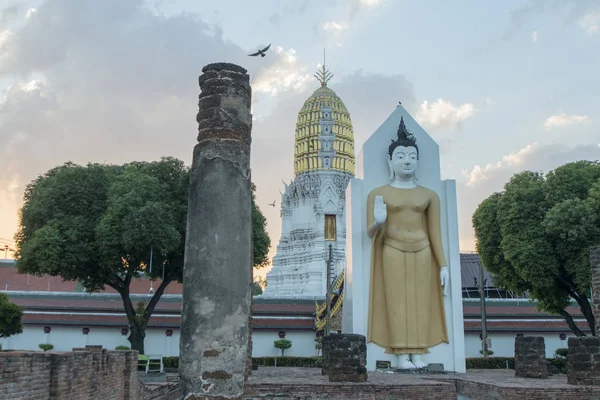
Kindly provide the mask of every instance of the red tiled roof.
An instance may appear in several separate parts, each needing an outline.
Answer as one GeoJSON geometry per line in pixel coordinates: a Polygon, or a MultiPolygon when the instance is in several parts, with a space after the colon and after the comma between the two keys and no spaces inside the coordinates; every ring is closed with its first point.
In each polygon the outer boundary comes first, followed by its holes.
{"type": "MultiPolygon", "coordinates": [[[[556,317],[560,318],[559,316],[546,313],[541,311],[537,311],[534,305],[527,302],[520,306],[494,303],[486,303],[486,312],[487,316],[500,315],[506,315],[517,316],[521,315],[526,316],[533,316],[541,318],[556,317]]],[[[472,317],[479,317],[481,312],[480,306],[463,305],[463,313],[465,318],[472,317]]],[[[569,307],[565,310],[575,318],[583,316],[580,309],[577,307],[569,307]]]]}
{"type": "MultiPolygon", "coordinates": [[[[564,320],[557,319],[553,321],[534,321],[530,320],[514,321],[501,321],[487,320],[487,328],[488,332],[519,332],[542,331],[570,332],[570,329],[564,320]]],[[[464,322],[465,332],[481,332],[481,321],[468,321],[468,320],[464,322]]],[[[586,322],[576,322],[576,325],[585,332],[589,330],[589,328],[586,322]]]]}
{"type": "MultiPolygon", "coordinates": [[[[11,302],[19,305],[29,310],[52,310],[63,311],[67,310],[76,311],[80,310],[97,311],[107,310],[114,311],[124,311],[122,300],[119,298],[112,300],[97,299],[83,300],[67,300],[52,298],[48,299],[14,297],[11,297],[11,302]]],[[[167,312],[181,312],[181,302],[171,302],[159,301],[154,312],[166,311],[167,312]]]]}
{"type": "Polygon", "coordinates": [[[66,282],[60,277],[44,276],[40,277],[28,274],[18,274],[16,268],[6,267],[2,267],[0,270],[0,289],[5,290],[39,291],[74,292],[76,287],[76,282],[66,282]]]}
{"type": "MultiPolygon", "coordinates": [[[[0,290],[23,291],[39,291],[62,292],[76,292],[77,282],[73,281],[65,281],[60,277],[56,277],[45,275],[40,277],[29,274],[19,274],[15,267],[10,267],[4,266],[0,268],[0,290]]],[[[130,293],[135,294],[148,294],[152,286],[155,290],[161,283],[163,279],[158,279],[154,281],[147,279],[135,279],[131,282],[130,289],[130,293]]],[[[165,290],[164,294],[182,294],[182,284],[175,282],[171,282],[165,290]]],[[[101,293],[117,293],[117,291],[107,285],[101,293]]]]}

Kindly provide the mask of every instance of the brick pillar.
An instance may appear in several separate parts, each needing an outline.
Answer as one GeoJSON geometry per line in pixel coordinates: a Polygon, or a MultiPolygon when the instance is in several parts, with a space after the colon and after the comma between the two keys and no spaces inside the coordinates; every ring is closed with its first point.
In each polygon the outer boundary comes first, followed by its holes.
{"type": "Polygon", "coordinates": [[[242,399],[248,355],[250,306],[251,302],[252,230],[251,206],[250,153],[252,119],[250,114],[251,92],[247,71],[240,66],[226,63],[217,63],[205,66],[199,79],[201,91],[197,118],[199,129],[198,142],[194,149],[191,171],[183,280],[183,297],[181,317],[180,360],[179,368],[181,397],[188,400],[209,399],[242,399]]]}
{"type": "Polygon", "coordinates": [[[540,378],[547,378],[549,375],[549,367],[545,352],[545,343],[543,337],[533,337],[517,336],[515,340],[515,376],[519,377],[540,378]]]}
{"type": "Polygon", "coordinates": [[[596,336],[600,336],[600,246],[590,248],[589,254],[590,260],[592,280],[592,293],[593,297],[592,304],[593,313],[595,318],[595,326],[596,336]]]}
{"type": "Polygon", "coordinates": [[[600,337],[570,337],[568,341],[567,370],[567,383],[574,385],[587,385],[600,386],[600,337]]]}
{"type": "Polygon", "coordinates": [[[366,337],[358,334],[330,334],[328,344],[328,364],[327,371],[330,382],[367,382],[366,356],[367,349],[366,344],[366,337]]]}

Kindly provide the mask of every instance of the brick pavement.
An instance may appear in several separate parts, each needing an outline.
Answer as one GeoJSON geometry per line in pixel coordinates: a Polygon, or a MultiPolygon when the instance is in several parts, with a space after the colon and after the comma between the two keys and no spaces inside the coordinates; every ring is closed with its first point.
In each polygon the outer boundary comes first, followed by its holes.
{"type": "Polygon", "coordinates": [[[257,371],[253,372],[246,385],[244,400],[266,399],[293,400],[318,400],[325,399],[336,400],[340,399],[349,400],[353,399],[386,400],[396,399],[417,400],[456,400],[457,396],[454,382],[443,382],[427,379],[430,375],[389,374],[378,372],[370,372],[367,382],[353,383],[329,382],[328,377],[321,375],[319,368],[271,367],[259,367],[257,371]]]}
{"type": "Polygon", "coordinates": [[[372,400],[411,399],[456,400],[459,393],[471,399],[500,400],[515,400],[519,399],[536,400],[577,400],[600,399],[600,388],[596,387],[569,385],[565,374],[553,375],[546,379],[526,378],[515,377],[515,370],[470,370],[465,374],[388,374],[380,372],[370,372],[366,383],[337,383],[329,382],[327,376],[322,376],[318,368],[260,367],[250,378],[246,386],[245,400],[263,399],[294,400],[318,400],[325,399],[338,400],[367,399],[372,400]]]}

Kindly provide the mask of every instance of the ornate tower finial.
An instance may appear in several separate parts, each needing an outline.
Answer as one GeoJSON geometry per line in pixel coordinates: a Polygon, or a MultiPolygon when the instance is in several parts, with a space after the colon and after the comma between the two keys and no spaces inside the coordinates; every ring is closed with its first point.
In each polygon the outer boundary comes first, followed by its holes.
{"type": "Polygon", "coordinates": [[[322,87],[327,85],[329,81],[333,76],[333,75],[330,71],[326,69],[325,62],[325,48],[324,50],[324,56],[323,63],[321,71],[316,71],[318,72],[314,75],[319,82],[320,82],[322,87]]]}

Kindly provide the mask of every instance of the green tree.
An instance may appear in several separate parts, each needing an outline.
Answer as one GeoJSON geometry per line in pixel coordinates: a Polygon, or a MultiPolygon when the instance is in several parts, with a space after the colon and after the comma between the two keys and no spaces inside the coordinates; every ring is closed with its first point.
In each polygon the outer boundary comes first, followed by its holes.
{"type": "Polygon", "coordinates": [[[265,266],[269,263],[268,254],[271,244],[270,238],[267,233],[266,228],[266,219],[257,205],[256,207],[256,197],[255,195],[256,187],[253,182],[251,186],[252,194],[252,213],[253,235],[253,264],[255,268],[260,268],[265,266]]]}
{"type": "MultiPolygon", "coordinates": [[[[59,276],[66,280],[79,281],[89,292],[102,291],[106,285],[120,293],[129,324],[131,347],[143,354],[146,327],[157,304],[169,283],[182,280],[189,185],[189,169],[179,159],[163,158],[155,162],[132,162],[120,166],[97,164],[81,166],[70,163],[52,169],[29,184],[25,191],[23,207],[20,214],[20,226],[16,236],[18,250],[16,254],[17,267],[20,273],[59,276]],[[130,297],[130,285],[133,279],[144,276],[161,281],[149,301],[134,306],[130,297]]],[[[263,230],[252,234],[262,246],[254,249],[254,260],[264,260],[267,256],[268,248],[260,238],[266,236],[264,220],[257,217],[253,229],[263,230]]],[[[253,213],[259,213],[253,202],[253,213]]]]}
{"type": "Polygon", "coordinates": [[[589,300],[591,281],[591,268],[588,255],[590,247],[600,244],[600,162],[580,161],[563,165],[545,175],[528,171],[514,175],[505,186],[503,192],[493,194],[479,205],[472,219],[479,253],[484,267],[493,274],[495,283],[502,288],[518,292],[527,292],[529,297],[538,301],[537,309],[562,316],[572,331],[579,336],[585,335],[576,325],[572,316],[565,310],[574,299],[586,319],[591,332],[595,334],[595,320],[589,300]]]}
{"type": "Polygon", "coordinates": [[[261,295],[266,287],[267,283],[265,278],[258,276],[257,278],[253,280],[253,284],[252,295],[254,296],[261,295]]]}
{"type": "Polygon", "coordinates": [[[22,322],[21,320],[23,311],[21,307],[9,301],[9,297],[4,293],[0,293],[0,338],[6,338],[16,334],[22,333],[22,322]]]}
{"type": "Polygon", "coordinates": [[[284,356],[284,351],[292,347],[292,342],[289,340],[284,339],[280,339],[275,341],[274,342],[274,347],[280,349],[282,357],[284,356]]]}

